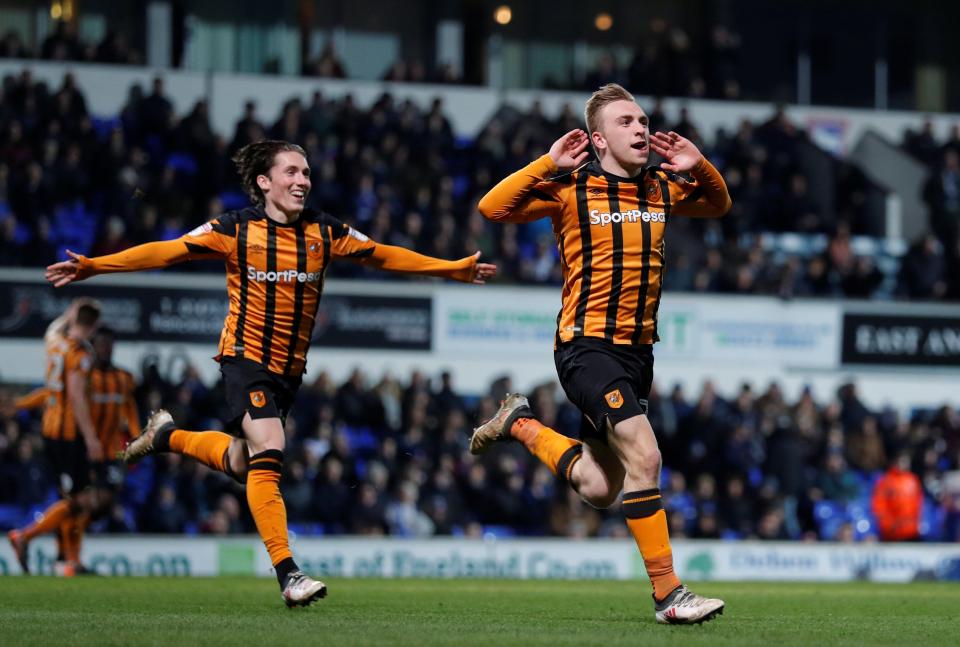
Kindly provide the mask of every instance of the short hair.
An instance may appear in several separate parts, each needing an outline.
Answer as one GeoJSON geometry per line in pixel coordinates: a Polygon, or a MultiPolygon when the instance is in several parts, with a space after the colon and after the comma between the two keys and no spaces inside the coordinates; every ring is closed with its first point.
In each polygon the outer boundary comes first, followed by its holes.
{"type": "Polygon", "coordinates": [[[243,188],[253,203],[259,206],[264,206],[265,198],[256,181],[259,175],[267,175],[274,163],[275,156],[282,152],[296,152],[306,157],[306,153],[303,148],[295,144],[278,140],[266,140],[247,144],[238,150],[232,159],[240,176],[243,188]]]}
{"type": "Polygon", "coordinates": [[[91,303],[84,303],[78,306],[75,318],[75,322],[79,325],[89,327],[96,325],[101,313],[99,305],[91,303]]]}
{"type": "Polygon", "coordinates": [[[102,325],[97,328],[94,334],[95,337],[104,337],[112,341],[116,338],[116,334],[115,330],[111,327],[106,325],[102,325]]]}
{"type": "Polygon", "coordinates": [[[619,84],[614,83],[610,83],[601,87],[592,94],[586,103],[584,112],[585,122],[590,135],[599,128],[599,116],[602,109],[607,105],[616,101],[623,100],[635,102],[634,96],[619,84]]]}

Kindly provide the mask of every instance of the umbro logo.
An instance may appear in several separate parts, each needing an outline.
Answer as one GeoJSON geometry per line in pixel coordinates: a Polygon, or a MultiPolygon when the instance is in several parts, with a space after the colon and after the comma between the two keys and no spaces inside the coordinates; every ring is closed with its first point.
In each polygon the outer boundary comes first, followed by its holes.
{"type": "Polygon", "coordinates": [[[261,254],[266,251],[264,246],[257,244],[253,244],[248,246],[248,253],[253,254],[261,254]]]}
{"type": "Polygon", "coordinates": [[[591,195],[596,196],[602,195],[604,192],[604,190],[599,188],[589,188],[588,191],[591,195]]]}

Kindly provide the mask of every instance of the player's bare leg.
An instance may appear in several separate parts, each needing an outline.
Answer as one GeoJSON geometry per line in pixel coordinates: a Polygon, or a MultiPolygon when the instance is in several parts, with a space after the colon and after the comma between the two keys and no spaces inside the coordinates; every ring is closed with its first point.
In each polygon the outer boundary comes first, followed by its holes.
{"type": "Polygon", "coordinates": [[[252,419],[248,412],[243,419],[243,429],[246,437],[249,456],[246,484],[247,500],[258,531],[268,551],[280,585],[284,602],[288,607],[309,605],[315,600],[325,597],[327,590],[325,583],[311,578],[300,571],[293,559],[289,545],[285,506],[280,494],[279,483],[282,470],[285,441],[284,431],[280,418],[252,419]]]}
{"type": "Polygon", "coordinates": [[[623,509],[627,524],[641,553],[652,585],[657,623],[666,624],[688,624],[706,622],[722,612],[725,604],[722,600],[705,598],[695,594],[682,585],[674,570],[666,516],[659,488],[661,457],[654,433],[645,415],[638,415],[619,422],[610,429],[608,435],[611,447],[625,469],[624,482],[623,509]]]}

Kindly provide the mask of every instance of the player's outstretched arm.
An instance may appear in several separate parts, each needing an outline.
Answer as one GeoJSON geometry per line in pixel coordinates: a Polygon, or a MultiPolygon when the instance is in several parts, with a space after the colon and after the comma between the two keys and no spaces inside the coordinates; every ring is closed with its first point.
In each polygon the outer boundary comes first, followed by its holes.
{"type": "Polygon", "coordinates": [[[114,254],[91,258],[66,250],[70,259],[47,266],[45,278],[56,287],[61,287],[102,273],[129,272],[166,267],[192,258],[215,257],[215,254],[196,254],[191,252],[187,244],[181,239],[166,241],[161,241],[142,244],[114,254]]]}
{"type": "Polygon", "coordinates": [[[675,173],[690,173],[702,188],[704,194],[698,200],[679,207],[686,212],[680,215],[697,215],[722,216],[730,210],[732,203],[727,187],[718,170],[709,162],[692,142],[675,132],[671,131],[667,133],[657,132],[650,137],[650,147],[665,159],[660,168],[675,173]]]}
{"type": "Polygon", "coordinates": [[[41,408],[45,403],[50,392],[46,386],[42,386],[36,388],[28,393],[15,399],[12,406],[17,410],[31,410],[41,408]]]}
{"type": "Polygon", "coordinates": [[[562,204],[555,191],[543,183],[551,177],[560,173],[572,171],[584,163],[589,155],[589,139],[583,130],[576,129],[567,133],[554,142],[548,153],[501,181],[480,200],[478,209],[487,219],[498,222],[524,223],[551,216],[559,212],[562,204]]]}
{"type": "Polygon", "coordinates": [[[447,278],[467,283],[483,284],[497,273],[497,265],[479,262],[481,252],[453,261],[446,260],[420,254],[402,247],[377,244],[370,254],[358,259],[363,263],[383,270],[404,273],[412,273],[447,278]]]}

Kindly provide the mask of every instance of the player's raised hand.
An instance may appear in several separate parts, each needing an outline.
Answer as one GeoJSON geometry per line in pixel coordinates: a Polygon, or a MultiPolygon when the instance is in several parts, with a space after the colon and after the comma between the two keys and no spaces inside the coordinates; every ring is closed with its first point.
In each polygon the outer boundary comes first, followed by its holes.
{"type": "Polygon", "coordinates": [[[62,287],[76,281],[80,281],[87,277],[86,273],[82,271],[81,262],[82,256],[69,250],[65,250],[70,259],[47,266],[45,274],[45,278],[56,287],[62,287]]]}
{"type": "Polygon", "coordinates": [[[587,158],[589,154],[589,138],[583,129],[574,129],[565,134],[553,143],[549,151],[551,157],[559,170],[564,171],[572,170],[580,166],[587,158]]]}
{"type": "Polygon", "coordinates": [[[703,155],[695,145],[687,139],[672,131],[665,133],[657,131],[650,139],[650,147],[666,160],[660,166],[664,169],[671,172],[685,172],[692,169],[703,159],[703,155]]]}
{"type": "Polygon", "coordinates": [[[498,269],[495,264],[483,263],[478,262],[481,255],[481,251],[477,251],[472,257],[474,265],[473,271],[471,275],[470,283],[484,285],[486,281],[496,275],[498,269]]]}

